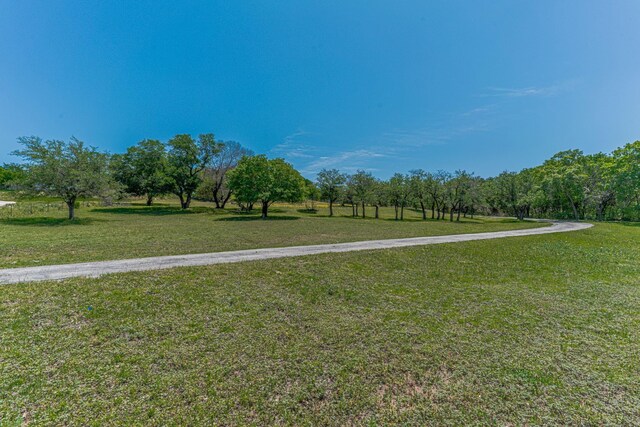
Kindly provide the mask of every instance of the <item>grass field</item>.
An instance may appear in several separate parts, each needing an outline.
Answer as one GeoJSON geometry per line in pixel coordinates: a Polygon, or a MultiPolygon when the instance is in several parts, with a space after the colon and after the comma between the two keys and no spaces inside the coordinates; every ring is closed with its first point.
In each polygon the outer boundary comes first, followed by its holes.
{"type": "Polygon", "coordinates": [[[318,214],[300,213],[302,207],[277,206],[272,209],[270,220],[262,221],[257,211],[252,214],[240,214],[232,210],[217,210],[205,203],[196,203],[192,210],[183,211],[173,204],[150,207],[136,205],[104,208],[96,207],[78,209],[78,220],[70,221],[65,218],[66,212],[60,205],[50,206],[39,203],[33,208],[27,204],[22,206],[22,216],[10,217],[7,208],[3,208],[5,217],[0,218],[0,268],[53,264],[177,254],[214,252],[243,249],[290,246],[390,238],[467,233],[537,227],[543,224],[496,218],[465,219],[459,223],[444,221],[420,220],[417,212],[406,210],[405,221],[394,221],[392,209],[383,207],[381,220],[350,218],[351,208],[336,208],[340,217],[328,218],[328,209],[321,209],[318,214]]]}
{"type": "MultiPolygon", "coordinates": [[[[597,223],[592,229],[577,232],[391,250],[327,255],[145,273],[131,273],[100,278],[4,286],[0,289],[0,414],[4,424],[132,425],[245,424],[332,425],[438,424],[459,425],[496,424],[640,425],[640,226],[597,223]]],[[[348,224],[368,223],[344,220],[348,224]]]]}

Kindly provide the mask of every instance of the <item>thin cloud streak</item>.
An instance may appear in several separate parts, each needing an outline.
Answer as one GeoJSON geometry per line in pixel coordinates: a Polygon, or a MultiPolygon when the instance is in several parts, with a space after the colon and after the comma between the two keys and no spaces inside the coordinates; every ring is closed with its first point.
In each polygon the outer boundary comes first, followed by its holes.
{"type": "Polygon", "coordinates": [[[348,170],[365,169],[366,165],[359,166],[363,160],[367,160],[387,157],[388,155],[384,153],[366,149],[357,149],[359,150],[343,151],[331,156],[322,156],[308,164],[302,171],[305,173],[316,173],[322,169],[329,168],[337,168],[343,170],[348,170]],[[344,165],[345,162],[350,162],[350,165],[344,165]]]}
{"type": "Polygon", "coordinates": [[[507,88],[503,87],[488,87],[489,93],[483,95],[483,96],[494,97],[519,98],[526,97],[548,97],[557,95],[562,88],[556,84],[552,86],[542,87],[507,88]]]}

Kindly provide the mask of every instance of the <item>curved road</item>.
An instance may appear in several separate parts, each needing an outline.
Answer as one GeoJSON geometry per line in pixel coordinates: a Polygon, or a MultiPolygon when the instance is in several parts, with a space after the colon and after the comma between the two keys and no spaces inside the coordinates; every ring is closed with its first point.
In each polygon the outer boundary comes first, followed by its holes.
{"type": "Polygon", "coordinates": [[[551,226],[539,228],[481,233],[423,237],[365,241],[344,243],[245,250],[212,253],[154,257],[131,259],[21,268],[0,269],[0,284],[65,279],[75,277],[96,277],[106,274],[136,271],[144,271],[189,266],[198,266],[309,255],[367,250],[398,248],[403,247],[513,237],[575,231],[589,228],[593,224],[573,222],[552,222],[551,226]]]}

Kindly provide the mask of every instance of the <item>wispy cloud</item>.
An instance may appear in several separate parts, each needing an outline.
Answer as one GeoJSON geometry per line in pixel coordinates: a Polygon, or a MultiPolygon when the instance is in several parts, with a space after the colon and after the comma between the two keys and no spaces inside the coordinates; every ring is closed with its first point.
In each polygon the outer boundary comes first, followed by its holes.
{"type": "Polygon", "coordinates": [[[312,153],[317,150],[316,148],[299,140],[302,137],[311,135],[312,134],[300,128],[291,134],[284,137],[283,142],[273,147],[270,151],[275,154],[287,158],[311,158],[315,157],[312,153]]]}
{"type": "Polygon", "coordinates": [[[396,129],[383,133],[381,137],[382,142],[391,149],[407,149],[433,145],[441,145],[446,144],[470,133],[483,132],[491,130],[492,126],[492,116],[494,112],[495,104],[488,104],[471,109],[466,111],[441,115],[423,127],[416,129],[396,129]]]}
{"type": "Polygon", "coordinates": [[[315,160],[306,165],[302,172],[309,173],[315,173],[324,168],[338,168],[344,171],[354,171],[357,169],[363,169],[371,171],[376,169],[366,168],[366,161],[377,158],[387,157],[387,154],[369,149],[356,149],[358,150],[342,151],[330,156],[320,156],[315,160]]]}
{"type": "Polygon", "coordinates": [[[557,95],[562,88],[560,85],[551,85],[553,86],[539,87],[534,87],[534,86],[518,88],[494,87],[488,87],[489,92],[483,95],[484,96],[515,98],[528,97],[548,97],[557,95]]]}

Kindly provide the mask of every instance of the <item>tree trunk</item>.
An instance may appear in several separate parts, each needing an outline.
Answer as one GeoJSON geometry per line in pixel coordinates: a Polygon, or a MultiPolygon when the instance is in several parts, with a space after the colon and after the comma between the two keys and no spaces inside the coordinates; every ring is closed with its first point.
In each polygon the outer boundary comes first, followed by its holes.
{"type": "Polygon", "coordinates": [[[226,196],[226,197],[223,198],[219,207],[219,208],[224,209],[226,205],[226,204],[230,198],[232,193],[233,192],[229,191],[226,196]]]}
{"type": "Polygon", "coordinates": [[[396,204],[394,204],[395,214],[395,219],[397,222],[398,218],[398,205],[396,204]]]}
{"type": "Polygon", "coordinates": [[[152,206],[153,200],[153,196],[149,194],[147,195],[146,206],[152,206]]]}
{"type": "Polygon", "coordinates": [[[356,202],[356,204],[354,204],[355,210],[354,217],[357,217],[359,214],[359,206],[356,202]]]}
{"type": "Polygon", "coordinates": [[[332,217],[333,215],[333,201],[331,200],[329,200],[329,216],[332,217]]]}
{"type": "Polygon", "coordinates": [[[426,209],[424,204],[423,201],[420,201],[421,208],[422,212],[422,219],[425,220],[427,219],[426,213],[426,209]]]}
{"type": "Polygon", "coordinates": [[[192,198],[191,194],[187,194],[186,199],[181,195],[180,197],[181,203],[181,208],[184,210],[188,209],[190,206],[192,199],[192,198]]]}
{"type": "Polygon", "coordinates": [[[73,199],[66,202],[68,207],[68,219],[70,220],[74,220],[75,218],[75,199],[73,199]]]}
{"type": "Polygon", "coordinates": [[[218,186],[214,186],[213,191],[212,189],[212,194],[214,202],[215,202],[216,208],[221,208],[220,199],[219,201],[218,193],[219,189],[218,186]]]}
{"type": "Polygon", "coordinates": [[[365,218],[365,203],[363,200],[362,205],[362,218],[365,218]]]}
{"type": "Polygon", "coordinates": [[[262,219],[266,219],[267,218],[269,203],[268,201],[262,201],[262,219]]]}
{"type": "Polygon", "coordinates": [[[435,202],[432,202],[431,207],[431,219],[434,219],[435,215],[435,211],[434,213],[435,207],[435,202]]]}
{"type": "Polygon", "coordinates": [[[460,222],[458,221],[460,221],[460,217],[461,209],[457,209],[457,216],[456,221],[460,222]]]}
{"type": "Polygon", "coordinates": [[[449,214],[450,222],[453,222],[454,210],[452,206],[449,211],[449,214]]]}
{"type": "Polygon", "coordinates": [[[379,217],[379,206],[377,205],[375,205],[375,219],[378,219],[379,217]]]}
{"type": "Polygon", "coordinates": [[[404,203],[402,203],[401,207],[400,216],[400,220],[401,220],[405,219],[403,218],[404,210],[404,203]]]}
{"type": "Polygon", "coordinates": [[[571,204],[575,220],[579,220],[579,214],[577,209],[574,203],[572,202],[571,204]]]}

